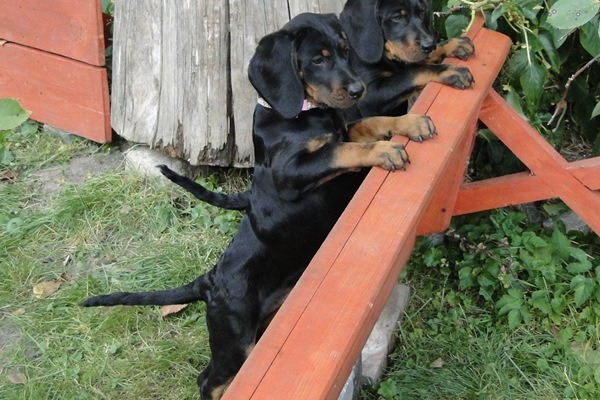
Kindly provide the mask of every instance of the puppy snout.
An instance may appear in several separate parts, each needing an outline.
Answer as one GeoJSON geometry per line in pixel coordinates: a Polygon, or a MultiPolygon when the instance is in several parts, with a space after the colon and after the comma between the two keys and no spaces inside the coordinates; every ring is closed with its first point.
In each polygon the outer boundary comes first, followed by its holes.
{"type": "Polygon", "coordinates": [[[428,41],[426,42],[422,42],[420,43],[420,47],[423,53],[431,53],[436,47],[436,43],[432,41],[428,41]]]}
{"type": "Polygon", "coordinates": [[[347,90],[348,93],[351,98],[355,100],[361,98],[365,90],[365,87],[360,83],[356,83],[348,85],[347,90]]]}

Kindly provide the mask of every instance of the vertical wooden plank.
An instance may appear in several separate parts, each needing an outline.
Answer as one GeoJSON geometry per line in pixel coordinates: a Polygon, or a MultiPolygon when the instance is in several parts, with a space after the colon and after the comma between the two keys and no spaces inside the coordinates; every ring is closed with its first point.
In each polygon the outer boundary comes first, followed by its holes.
{"type": "Polygon", "coordinates": [[[196,2],[189,0],[179,0],[160,2],[149,0],[132,0],[115,3],[115,20],[113,90],[113,128],[129,141],[145,143],[187,160],[192,164],[230,165],[231,151],[229,147],[228,63],[229,35],[228,5],[222,0],[196,2]]]}
{"type": "Polygon", "coordinates": [[[232,106],[235,140],[233,165],[243,167],[251,167],[254,163],[254,155],[252,139],[252,126],[253,114],[257,98],[256,92],[248,80],[248,64],[254,53],[259,40],[264,36],[279,29],[289,20],[287,6],[287,2],[283,0],[277,0],[273,2],[267,2],[256,0],[229,0],[230,12],[229,21],[231,33],[231,68],[232,106]]]}
{"type": "Polygon", "coordinates": [[[0,39],[21,44],[84,62],[92,65],[101,66],[105,65],[104,33],[100,0],[87,0],[83,1],[63,0],[42,1],[38,0],[0,0],[0,39]]]}
{"type": "Polygon", "coordinates": [[[465,173],[476,135],[477,119],[467,124],[465,128],[466,132],[455,150],[457,154],[452,160],[449,166],[441,177],[441,181],[426,210],[417,227],[417,235],[422,235],[440,232],[448,228],[453,214],[452,213],[461,184],[464,180],[465,173]]]}
{"type": "Polygon", "coordinates": [[[290,15],[292,17],[304,12],[325,13],[333,13],[337,15],[341,12],[345,3],[345,0],[288,0],[289,5],[290,15]]]}
{"type": "MultiPolygon", "coordinates": [[[[158,104],[161,87],[160,75],[161,71],[161,14],[155,0],[136,0],[134,1],[119,1],[115,2],[113,46],[112,105],[111,121],[113,129],[120,135],[131,141],[141,143],[151,143],[157,129],[158,109],[158,104]],[[129,33],[135,31],[135,36],[129,33]]],[[[173,86],[178,83],[171,81],[173,86]]]]}

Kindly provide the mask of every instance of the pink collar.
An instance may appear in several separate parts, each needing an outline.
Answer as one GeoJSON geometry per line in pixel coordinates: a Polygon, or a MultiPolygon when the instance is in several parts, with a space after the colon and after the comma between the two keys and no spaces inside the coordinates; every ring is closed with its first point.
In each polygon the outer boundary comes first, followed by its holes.
{"type": "MultiPolygon", "coordinates": [[[[318,107],[309,102],[307,99],[304,99],[301,111],[307,111],[318,107]]],[[[258,95],[257,102],[258,104],[266,108],[272,108],[265,99],[259,96],[258,95]]]]}

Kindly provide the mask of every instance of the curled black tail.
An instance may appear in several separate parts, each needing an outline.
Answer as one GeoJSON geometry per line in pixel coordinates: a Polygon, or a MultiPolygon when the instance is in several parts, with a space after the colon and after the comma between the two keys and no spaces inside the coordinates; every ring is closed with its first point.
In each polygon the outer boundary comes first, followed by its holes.
{"type": "Polygon", "coordinates": [[[161,305],[186,304],[201,300],[206,301],[206,292],[203,275],[192,282],[176,288],[161,291],[141,292],[136,293],[120,292],[92,297],[78,304],[83,307],[126,305],[161,305]]]}
{"type": "Polygon", "coordinates": [[[187,190],[200,200],[217,207],[233,210],[246,210],[249,206],[250,191],[240,192],[242,193],[225,194],[214,192],[205,188],[199,184],[188,178],[180,175],[170,169],[164,165],[157,165],[163,175],[173,182],[187,190]]]}

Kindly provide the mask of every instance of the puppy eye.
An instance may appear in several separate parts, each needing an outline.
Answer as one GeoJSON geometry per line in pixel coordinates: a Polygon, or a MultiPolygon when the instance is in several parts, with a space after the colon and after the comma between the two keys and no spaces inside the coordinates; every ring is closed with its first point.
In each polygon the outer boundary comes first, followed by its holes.
{"type": "Polygon", "coordinates": [[[399,12],[395,13],[391,16],[391,20],[395,22],[398,22],[403,20],[407,17],[408,13],[406,10],[402,10],[399,12]]]}
{"type": "Polygon", "coordinates": [[[316,56],[310,61],[315,65],[320,65],[324,64],[325,61],[323,56],[316,56]]]}

